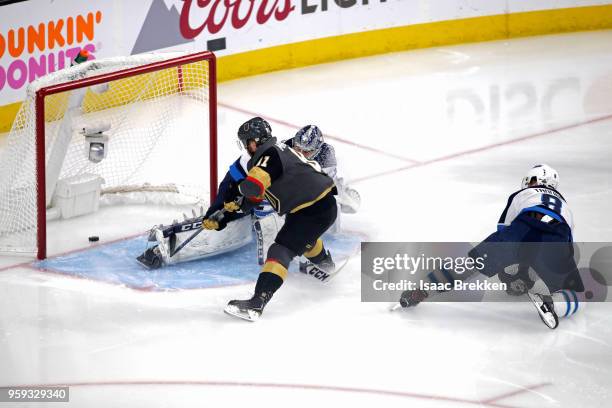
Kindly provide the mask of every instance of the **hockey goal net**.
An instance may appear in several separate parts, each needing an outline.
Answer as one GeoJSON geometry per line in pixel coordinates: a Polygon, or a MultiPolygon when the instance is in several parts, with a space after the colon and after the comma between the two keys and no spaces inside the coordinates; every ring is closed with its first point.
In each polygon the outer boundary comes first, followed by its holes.
{"type": "MultiPolygon", "coordinates": [[[[214,198],[217,183],[216,142],[216,78],[215,57],[210,51],[193,54],[150,54],[90,61],[49,74],[32,82],[0,156],[0,252],[18,252],[36,254],[39,259],[46,258],[48,224],[76,218],[82,219],[97,213],[106,206],[147,204],[163,206],[205,204],[214,198]]],[[[54,230],[59,235],[66,235],[66,230],[54,230]]]]}

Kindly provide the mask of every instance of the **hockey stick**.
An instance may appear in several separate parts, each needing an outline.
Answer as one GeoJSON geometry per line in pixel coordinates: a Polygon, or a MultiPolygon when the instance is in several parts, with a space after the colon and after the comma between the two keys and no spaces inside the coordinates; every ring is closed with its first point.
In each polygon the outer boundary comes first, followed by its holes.
{"type": "Polygon", "coordinates": [[[253,227],[256,234],[257,244],[257,257],[259,266],[264,264],[264,250],[263,233],[259,219],[253,216],[253,227]]]}
{"type": "MultiPolygon", "coordinates": [[[[198,235],[203,231],[203,228],[200,228],[177,247],[171,252],[169,256],[172,257],[188,244],[190,242],[198,235]]],[[[215,212],[213,215],[217,214],[215,212]]],[[[217,210],[220,211],[222,210],[217,210]]]]}
{"type": "MultiPolygon", "coordinates": [[[[200,226],[198,230],[190,236],[171,252],[169,256],[172,257],[186,246],[190,242],[204,230],[201,226],[203,219],[200,223],[200,226]]],[[[224,208],[216,211],[208,218],[214,221],[219,222],[223,219],[225,214],[228,211],[224,208]]],[[[242,197],[238,197],[234,202],[239,206],[241,205],[242,201],[242,197]]],[[[186,229],[185,231],[190,230],[186,229]]]]}
{"type": "Polygon", "coordinates": [[[178,233],[186,232],[192,230],[196,229],[200,229],[205,216],[200,216],[195,218],[184,221],[180,223],[175,223],[166,227],[161,230],[164,238],[167,238],[178,233]]]}

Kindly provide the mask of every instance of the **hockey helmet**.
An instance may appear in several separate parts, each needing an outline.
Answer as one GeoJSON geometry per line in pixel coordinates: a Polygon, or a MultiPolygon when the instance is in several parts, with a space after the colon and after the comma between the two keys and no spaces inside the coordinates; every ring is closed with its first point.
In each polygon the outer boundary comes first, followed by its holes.
{"type": "Polygon", "coordinates": [[[306,153],[310,156],[314,156],[318,153],[321,148],[323,144],[323,136],[321,130],[315,125],[309,125],[300,129],[296,134],[293,139],[293,146],[301,151],[306,153]]]}
{"type": "Polygon", "coordinates": [[[260,117],[254,117],[241,125],[238,131],[238,138],[242,146],[246,148],[250,140],[254,140],[258,147],[273,137],[272,136],[271,127],[267,121],[260,117]]]}
{"type": "Polygon", "coordinates": [[[549,187],[555,189],[557,188],[559,181],[559,176],[556,170],[549,166],[545,164],[539,164],[531,168],[525,176],[522,181],[521,188],[527,188],[531,182],[535,179],[537,185],[549,187]]]}

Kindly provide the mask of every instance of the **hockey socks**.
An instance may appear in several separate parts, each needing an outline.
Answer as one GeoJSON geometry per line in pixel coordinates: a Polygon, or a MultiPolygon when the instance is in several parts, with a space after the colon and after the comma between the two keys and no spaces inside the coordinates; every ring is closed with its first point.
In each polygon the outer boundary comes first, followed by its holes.
{"type": "Polygon", "coordinates": [[[551,295],[554,306],[559,318],[570,317],[578,311],[580,306],[584,306],[584,304],[581,305],[579,299],[578,294],[573,290],[560,290],[562,291],[555,292],[551,295]]]}
{"type": "Polygon", "coordinates": [[[258,278],[255,289],[255,295],[265,292],[270,293],[270,296],[279,289],[283,283],[287,273],[287,268],[273,260],[268,259],[264,264],[258,278]]]}

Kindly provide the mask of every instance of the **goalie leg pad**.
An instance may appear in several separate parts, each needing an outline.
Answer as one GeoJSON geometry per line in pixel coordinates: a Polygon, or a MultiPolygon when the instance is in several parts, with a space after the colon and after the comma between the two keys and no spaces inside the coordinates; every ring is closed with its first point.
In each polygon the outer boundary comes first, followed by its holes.
{"type": "MultiPolygon", "coordinates": [[[[219,255],[239,248],[251,242],[252,238],[251,231],[251,223],[249,217],[244,217],[228,223],[226,228],[220,231],[210,230],[203,231],[178,253],[172,257],[172,263],[183,262],[205,258],[210,256],[219,255]]],[[[176,246],[189,237],[192,232],[190,231],[186,233],[177,234],[176,246]]]]}
{"type": "Polygon", "coordinates": [[[158,244],[159,253],[164,264],[170,264],[170,255],[172,251],[171,245],[176,245],[176,236],[173,234],[171,235],[172,239],[166,239],[164,238],[162,229],[158,227],[154,227],[152,232],[158,244]]]}
{"type": "MultiPolygon", "coordinates": [[[[225,253],[241,247],[251,242],[252,238],[250,231],[251,225],[249,219],[245,217],[232,221],[223,231],[203,231],[174,256],[170,256],[174,249],[187,239],[193,234],[192,230],[171,234],[165,239],[163,229],[159,227],[155,227],[150,231],[149,242],[156,242],[155,249],[156,256],[160,258],[159,266],[157,262],[155,267],[159,267],[204,258],[225,253]]],[[[137,258],[139,262],[152,269],[151,261],[146,261],[152,256],[152,252],[147,255],[146,252],[137,258]]]]}

